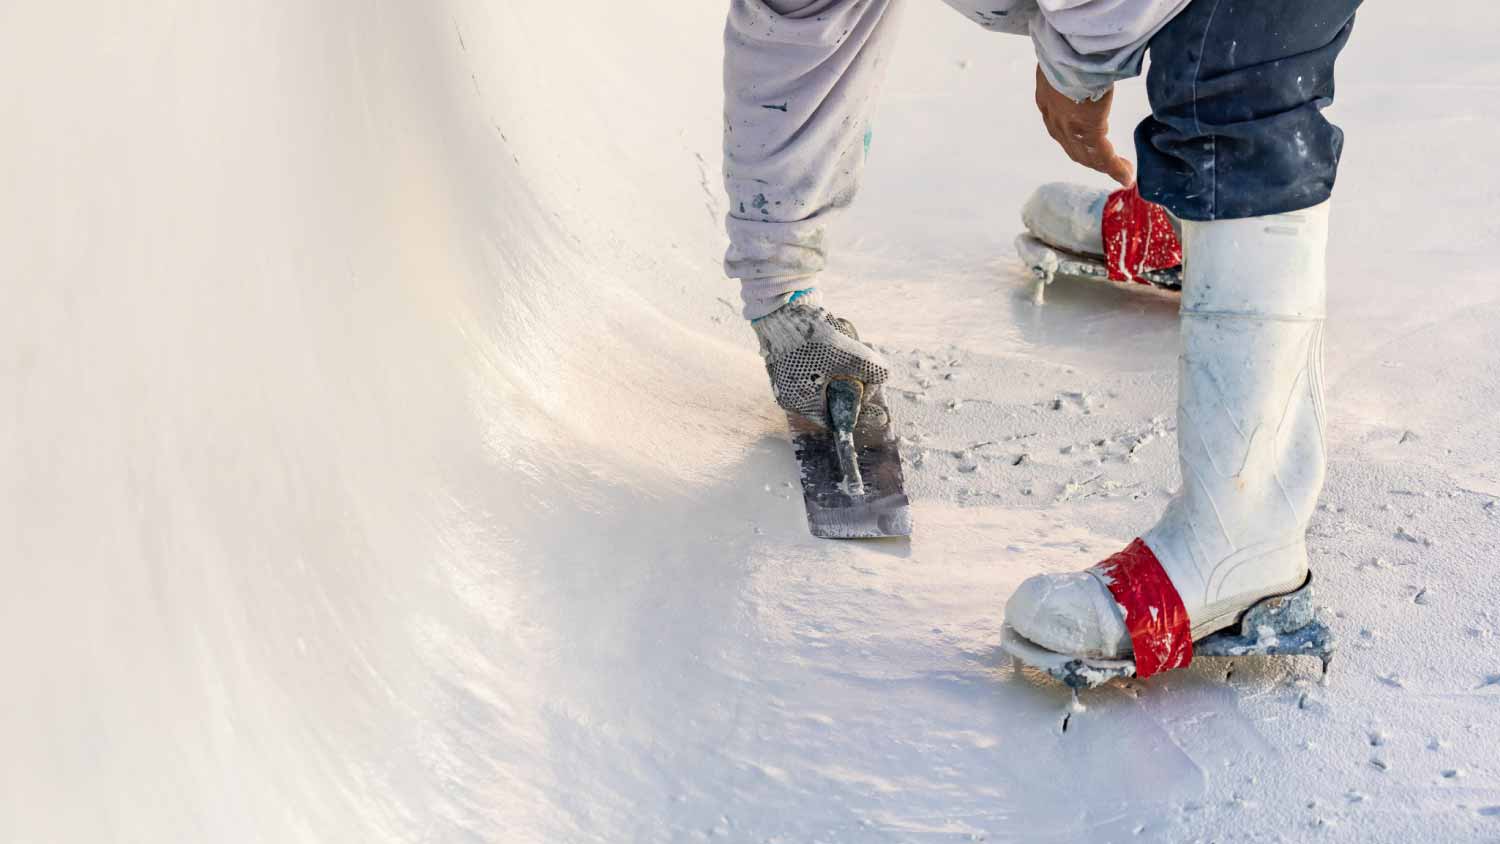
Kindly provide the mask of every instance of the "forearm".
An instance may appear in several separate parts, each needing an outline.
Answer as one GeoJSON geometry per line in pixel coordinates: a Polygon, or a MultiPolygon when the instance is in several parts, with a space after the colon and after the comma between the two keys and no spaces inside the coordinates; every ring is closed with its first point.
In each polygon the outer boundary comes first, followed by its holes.
{"type": "Polygon", "coordinates": [[[1077,101],[1098,99],[1118,80],[1138,75],[1146,47],[1155,33],[1187,5],[1190,0],[1039,0],[1040,13],[1032,18],[1030,30],[1042,71],[1055,89],[1077,101]]]}

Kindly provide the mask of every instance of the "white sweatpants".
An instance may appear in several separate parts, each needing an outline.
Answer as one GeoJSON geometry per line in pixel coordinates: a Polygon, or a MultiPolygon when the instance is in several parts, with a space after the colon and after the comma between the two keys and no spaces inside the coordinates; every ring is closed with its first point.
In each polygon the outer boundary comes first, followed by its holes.
{"type": "MultiPolygon", "coordinates": [[[[811,286],[811,277],[825,266],[824,236],[829,220],[852,202],[860,180],[869,138],[869,115],[886,68],[904,0],[732,0],[725,35],[725,180],[730,206],[727,223],[730,245],[724,262],[727,275],[741,280],[745,317],[753,319],[775,310],[795,291],[811,286]]],[[[1045,71],[1060,89],[1083,94],[1137,72],[1147,40],[1189,0],[944,0],[984,28],[1034,37],[1045,71]]]]}

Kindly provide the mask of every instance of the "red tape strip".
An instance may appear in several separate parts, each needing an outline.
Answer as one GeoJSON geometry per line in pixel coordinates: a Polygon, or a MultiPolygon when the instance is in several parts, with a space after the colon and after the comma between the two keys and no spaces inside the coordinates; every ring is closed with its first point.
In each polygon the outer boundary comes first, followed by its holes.
{"type": "Polygon", "coordinates": [[[1144,678],[1163,671],[1186,667],[1193,659],[1191,623],[1180,596],[1152,550],[1140,539],[1136,539],[1125,549],[1097,565],[1094,569],[1103,576],[1110,591],[1125,613],[1125,620],[1132,642],[1137,677],[1144,678]]]}
{"type": "Polygon", "coordinates": [[[1102,227],[1108,273],[1111,280],[1149,284],[1142,273],[1178,266],[1182,263],[1182,251],[1180,241],[1165,209],[1142,198],[1136,185],[1116,192],[1108,197],[1104,207],[1102,227]]]}

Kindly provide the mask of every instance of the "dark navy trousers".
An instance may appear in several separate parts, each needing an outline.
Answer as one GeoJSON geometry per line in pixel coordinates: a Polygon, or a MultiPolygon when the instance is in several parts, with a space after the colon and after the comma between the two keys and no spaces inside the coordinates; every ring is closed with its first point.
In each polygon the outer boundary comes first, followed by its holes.
{"type": "Polygon", "coordinates": [[[1334,62],[1350,36],[1359,0],[1194,0],[1150,41],[1147,84],[1152,113],[1135,131],[1139,183],[1143,197],[1167,207],[1178,218],[1201,221],[1259,216],[1303,209],[1325,201],[1331,193],[1343,145],[1343,132],[1324,117],[1321,110],[1334,100],[1334,62]]]}

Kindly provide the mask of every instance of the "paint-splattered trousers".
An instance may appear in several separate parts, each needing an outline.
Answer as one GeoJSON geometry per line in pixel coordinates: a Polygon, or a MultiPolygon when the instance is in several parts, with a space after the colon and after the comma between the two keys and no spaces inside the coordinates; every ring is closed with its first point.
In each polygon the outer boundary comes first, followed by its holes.
{"type": "MultiPolygon", "coordinates": [[[[1141,43],[1152,55],[1146,82],[1152,111],[1135,132],[1139,185],[1144,196],[1189,220],[1233,219],[1305,209],[1329,198],[1342,148],[1343,133],[1320,113],[1334,99],[1334,62],[1348,39],[1359,0],[1191,0],[1153,28],[1141,43]]],[[[741,280],[745,317],[757,318],[779,307],[795,291],[808,288],[826,263],[825,228],[855,197],[868,150],[870,114],[891,50],[903,0],[732,0],[725,36],[725,180],[730,204],[725,272],[741,280]]],[[[1034,0],[944,0],[988,29],[1034,35],[1041,22],[1034,0]]],[[[1138,56],[1114,61],[1126,75],[1140,68],[1138,56]]],[[[1086,53],[1075,64],[1088,67],[1086,53]]]]}

